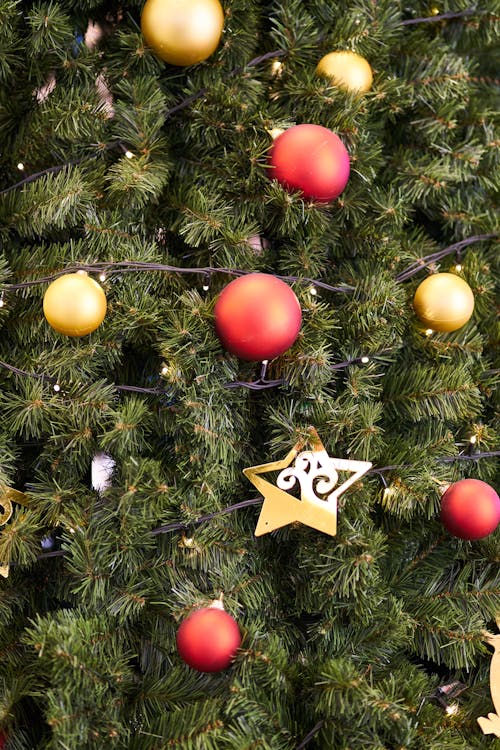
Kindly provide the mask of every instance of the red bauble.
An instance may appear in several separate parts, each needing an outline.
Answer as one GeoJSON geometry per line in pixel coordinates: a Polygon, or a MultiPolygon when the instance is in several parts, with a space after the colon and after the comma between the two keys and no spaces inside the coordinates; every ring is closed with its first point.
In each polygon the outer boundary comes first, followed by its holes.
{"type": "Polygon", "coordinates": [[[243,359],[253,361],[270,360],[280,355],[294,343],[300,330],[302,315],[299,301],[291,288],[281,280],[271,275],[262,273],[252,273],[236,279],[227,285],[221,292],[214,308],[216,332],[225,349],[243,359]]]}
{"type": "Polygon", "coordinates": [[[269,161],[272,167],[269,171],[269,178],[275,178],[287,188],[291,190],[300,190],[304,196],[321,202],[328,202],[336,198],[342,193],[349,179],[350,167],[348,152],[339,137],[329,129],[315,124],[301,124],[289,128],[275,139],[269,155],[269,161]]]}
{"type": "Polygon", "coordinates": [[[485,537],[494,531],[500,522],[500,498],[494,489],[483,481],[474,479],[463,479],[451,485],[443,494],[441,508],[441,520],[446,529],[456,537],[467,540],[476,540],[485,537]]]}
{"type": "Polygon", "coordinates": [[[241,643],[241,637],[238,625],[231,615],[217,607],[209,607],[195,611],[182,622],[177,633],[177,645],[178,651],[183,661],[196,670],[203,672],[218,672],[228,667],[241,643]]]}

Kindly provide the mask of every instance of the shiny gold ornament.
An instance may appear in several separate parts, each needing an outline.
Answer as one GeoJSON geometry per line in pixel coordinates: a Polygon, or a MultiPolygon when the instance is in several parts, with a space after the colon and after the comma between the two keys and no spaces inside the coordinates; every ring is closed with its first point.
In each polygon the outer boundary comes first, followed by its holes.
{"type": "Polygon", "coordinates": [[[452,273],[436,273],[425,279],[419,286],[416,291],[413,302],[414,309],[418,317],[426,327],[436,331],[449,332],[459,329],[470,319],[474,309],[474,297],[471,289],[464,279],[452,273]]]}
{"type": "Polygon", "coordinates": [[[315,429],[310,426],[309,437],[310,451],[299,452],[304,446],[306,441],[300,440],[283,460],[247,468],[242,471],[265,498],[255,531],[256,537],[265,534],[292,523],[299,522],[332,536],[336,535],[337,500],[340,495],[371,468],[371,462],[340,459],[329,457],[315,429]],[[258,475],[273,471],[280,471],[275,486],[258,475]],[[338,471],[349,471],[354,473],[334,491],[334,488],[338,481],[338,471]],[[286,489],[293,489],[297,482],[300,488],[300,500],[287,492],[286,489]]]}
{"type": "Polygon", "coordinates": [[[145,41],[161,59],[173,65],[182,66],[193,65],[206,59],[217,49],[223,29],[224,15],[220,0],[146,0],[141,17],[141,28],[145,41]]]}
{"type": "Polygon", "coordinates": [[[356,53],[348,51],[336,51],[327,54],[319,62],[316,69],[317,74],[331,79],[333,83],[346,90],[352,93],[365,93],[371,88],[373,77],[372,70],[366,59],[356,53]]]}
{"type": "Polygon", "coordinates": [[[106,298],[101,286],[84,271],[64,275],[58,278],[50,284],[44,296],[43,305],[44,314],[49,324],[57,331],[66,335],[74,337],[84,336],[95,330],[102,322],[105,316],[107,307],[106,298]]]}
{"type": "MultiPolygon", "coordinates": [[[[477,720],[484,734],[493,734],[500,738],[500,634],[494,634],[487,632],[484,634],[486,642],[494,648],[490,668],[490,691],[492,700],[496,713],[490,712],[487,717],[479,717],[477,720]]],[[[500,618],[496,617],[497,625],[500,628],[500,618]]]]}

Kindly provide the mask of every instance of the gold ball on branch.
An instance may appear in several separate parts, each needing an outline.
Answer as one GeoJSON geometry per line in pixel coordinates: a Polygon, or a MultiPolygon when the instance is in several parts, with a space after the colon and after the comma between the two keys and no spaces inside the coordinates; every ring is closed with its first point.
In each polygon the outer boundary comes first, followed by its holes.
{"type": "Polygon", "coordinates": [[[363,93],[368,91],[372,84],[373,77],[371,68],[367,60],[358,54],[350,51],[337,51],[326,54],[319,62],[316,69],[317,74],[331,79],[333,83],[346,90],[351,93],[363,93]]]}
{"type": "Polygon", "coordinates": [[[428,277],[420,284],[415,293],[413,303],[416,314],[425,326],[436,331],[449,332],[459,329],[470,319],[474,309],[474,298],[472,290],[464,279],[452,273],[437,273],[428,277]]]}
{"type": "Polygon", "coordinates": [[[146,42],[161,59],[173,65],[182,66],[189,66],[207,59],[217,48],[222,33],[224,21],[224,13],[219,0],[147,0],[142,10],[141,23],[142,33],[146,42]]]}
{"type": "Polygon", "coordinates": [[[68,336],[77,337],[86,335],[97,329],[105,317],[107,306],[106,298],[102,287],[84,271],[63,275],[51,283],[45,293],[43,301],[43,309],[45,317],[53,329],[68,336]]]}

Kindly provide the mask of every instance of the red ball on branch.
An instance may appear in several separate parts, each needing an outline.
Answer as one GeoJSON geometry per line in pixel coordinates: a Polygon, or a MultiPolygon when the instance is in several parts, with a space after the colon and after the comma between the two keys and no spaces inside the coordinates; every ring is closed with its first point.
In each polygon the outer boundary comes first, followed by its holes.
{"type": "Polygon", "coordinates": [[[476,540],[486,537],[495,530],[500,522],[500,498],[494,489],[484,481],[473,479],[463,479],[451,485],[443,494],[441,506],[441,520],[446,529],[456,537],[466,540],[476,540]]]}
{"type": "Polygon", "coordinates": [[[288,189],[301,191],[304,197],[323,202],[328,202],[338,197],[344,189],[349,179],[350,169],[349,155],[343,143],[337,135],[325,127],[313,124],[301,124],[289,128],[276,138],[269,154],[269,178],[276,179],[288,189]]]}
{"type": "Polygon", "coordinates": [[[241,643],[241,636],[238,625],[232,616],[219,607],[213,606],[198,610],[189,615],[181,624],[177,633],[177,646],[179,654],[185,663],[197,670],[203,672],[216,672],[226,669],[234,658],[241,643]]]}
{"type": "Polygon", "coordinates": [[[278,356],[288,349],[296,340],[301,326],[302,314],[299,302],[292,289],[281,280],[271,275],[262,273],[252,273],[238,278],[231,282],[224,288],[219,296],[214,309],[216,333],[225,349],[244,360],[256,361],[269,360],[278,356]]]}

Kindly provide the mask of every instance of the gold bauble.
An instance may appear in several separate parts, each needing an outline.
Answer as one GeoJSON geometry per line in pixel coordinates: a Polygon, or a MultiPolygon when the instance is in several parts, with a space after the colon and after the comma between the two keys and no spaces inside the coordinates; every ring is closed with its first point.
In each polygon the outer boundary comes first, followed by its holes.
{"type": "Polygon", "coordinates": [[[96,329],[102,322],[106,314],[107,304],[104,292],[100,285],[83,271],[64,275],[51,283],[45,293],[43,301],[43,310],[48,323],[57,331],[66,335],[76,337],[87,335],[96,329]]]}
{"type": "Polygon", "coordinates": [[[452,273],[436,273],[425,279],[417,288],[413,302],[414,309],[418,317],[426,327],[438,331],[450,332],[459,329],[470,319],[474,309],[474,298],[472,290],[464,279],[452,273]]]}
{"type": "Polygon", "coordinates": [[[223,29],[224,13],[219,0],[146,0],[141,17],[141,28],[145,41],[161,59],[173,65],[184,66],[192,65],[208,58],[218,46],[223,29]]]}
{"type": "Polygon", "coordinates": [[[363,93],[368,91],[371,87],[373,78],[371,68],[366,59],[356,53],[348,51],[337,51],[326,54],[319,62],[316,69],[317,74],[331,79],[333,83],[345,89],[351,93],[363,93]]]}

